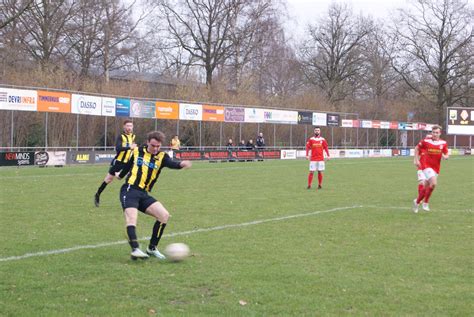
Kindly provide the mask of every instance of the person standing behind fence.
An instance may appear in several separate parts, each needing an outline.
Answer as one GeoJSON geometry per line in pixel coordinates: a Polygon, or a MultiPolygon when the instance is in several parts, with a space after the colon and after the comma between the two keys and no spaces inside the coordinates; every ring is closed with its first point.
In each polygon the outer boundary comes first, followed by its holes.
{"type": "Polygon", "coordinates": [[[132,152],[137,146],[135,142],[136,135],[133,132],[133,122],[128,119],[123,122],[123,132],[117,137],[115,146],[116,154],[115,158],[111,162],[110,167],[108,173],[105,177],[103,182],[98,189],[94,197],[94,203],[97,208],[100,204],[100,196],[103,191],[109,183],[110,184],[116,176],[120,180],[119,174],[125,167],[129,160],[132,152]]]}
{"type": "Polygon", "coordinates": [[[264,133],[260,132],[256,139],[256,144],[257,148],[264,148],[265,146],[265,140],[263,136],[263,134],[264,133]]]}
{"type": "Polygon", "coordinates": [[[180,148],[180,141],[178,135],[176,135],[171,139],[170,144],[170,146],[172,150],[179,150],[180,148]]]}

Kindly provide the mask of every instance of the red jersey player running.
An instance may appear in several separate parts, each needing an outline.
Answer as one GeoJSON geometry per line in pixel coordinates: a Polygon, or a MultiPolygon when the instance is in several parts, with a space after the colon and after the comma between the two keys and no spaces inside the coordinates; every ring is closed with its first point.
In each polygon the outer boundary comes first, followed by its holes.
{"type": "Polygon", "coordinates": [[[434,126],[432,129],[432,138],[430,139],[426,138],[419,142],[415,149],[415,153],[414,164],[421,169],[426,179],[424,183],[424,190],[419,192],[418,197],[413,202],[413,211],[417,214],[419,205],[423,200],[422,209],[429,212],[429,199],[437,184],[437,179],[440,169],[441,159],[449,159],[447,142],[441,139],[440,140],[441,130],[441,126],[434,126]],[[420,161],[421,153],[423,153],[423,159],[420,161]]]}
{"type": "MultiPolygon", "coordinates": [[[[418,187],[418,194],[421,195],[425,190],[425,183],[427,180],[422,167],[424,163],[424,151],[420,149],[419,153],[420,159],[420,166],[417,166],[416,165],[417,169],[418,187]]],[[[432,137],[431,132],[425,136],[424,139],[432,139],[432,137]]]]}
{"type": "Polygon", "coordinates": [[[308,184],[307,189],[311,189],[313,179],[314,171],[318,170],[318,189],[322,189],[323,172],[325,169],[325,161],[324,152],[326,152],[326,157],[328,161],[330,158],[328,148],[328,144],[324,138],[320,136],[320,128],[316,127],[314,130],[314,136],[308,139],[306,146],[306,156],[308,160],[310,160],[308,180],[308,184]]]}

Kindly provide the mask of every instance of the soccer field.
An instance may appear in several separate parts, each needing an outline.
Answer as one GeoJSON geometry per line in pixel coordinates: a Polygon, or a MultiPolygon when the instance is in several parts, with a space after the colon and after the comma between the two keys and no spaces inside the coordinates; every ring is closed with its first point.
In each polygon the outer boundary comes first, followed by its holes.
{"type": "MultiPolygon", "coordinates": [[[[195,163],[192,169],[179,171],[164,170],[151,194],[163,203],[172,215],[159,248],[173,242],[183,242],[191,246],[192,256],[180,264],[155,260],[131,261],[118,194],[121,183],[116,181],[103,192],[100,209],[93,206],[93,195],[107,172],[108,166],[84,166],[57,168],[0,168],[0,277],[0,316],[56,316],[73,315],[104,316],[193,315],[243,316],[381,315],[445,315],[468,316],[474,311],[474,260],[473,225],[474,159],[470,157],[454,157],[443,163],[439,183],[430,201],[431,212],[412,213],[411,206],[417,190],[416,171],[411,158],[336,160],[327,162],[323,190],[306,190],[308,163],[302,160],[235,163],[195,163]]],[[[151,217],[139,214],[137,232],[144,249],[154,221],[151,217]]]]}

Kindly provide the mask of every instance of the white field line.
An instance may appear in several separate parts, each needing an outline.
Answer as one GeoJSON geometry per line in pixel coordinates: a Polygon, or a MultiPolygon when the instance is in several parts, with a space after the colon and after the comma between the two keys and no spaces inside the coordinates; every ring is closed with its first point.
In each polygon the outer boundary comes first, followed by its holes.
{"type": "MultiPolygon", "coordinates": [[[[365,205],[363,207],[367,208],[382,209],[386,209],[405,210],[412,210],[412,207],[409,207],[385,206],[365,205]]],[[[434,212],[455,212],[470,213],[474,213],[474,210],[472,209],[443,209],[439,210],[434,210],[434,212]]]]}
{"type": "MultiPolygon", "coordinates": [[[[172,233],[163,235],[163,237],[172,237],[196,234],[197,233],[209,232],[223,230],[233,228],[237,228],[266,223],[310,216],[338,211],[354,209],[364,207],[360,205],[341,207],[324,210],[279,217],[253,221],[237,224],[232,224],[224,225],[208,228],[203,228],[192,230],[172,233]]],[[[81,245],[68,248],[31,253],[27,253],[23,255],[0,258],[0,262],[6,262],[25,259],[27,258],[61,254],[86,249],[94,249],[129,243],[125,240],[119,240],[121,241],[99,243],[91,245],[81,245]]],[[[138,240],[142,241],[150,239],[149,237],[145,237],[138,240]]]]}

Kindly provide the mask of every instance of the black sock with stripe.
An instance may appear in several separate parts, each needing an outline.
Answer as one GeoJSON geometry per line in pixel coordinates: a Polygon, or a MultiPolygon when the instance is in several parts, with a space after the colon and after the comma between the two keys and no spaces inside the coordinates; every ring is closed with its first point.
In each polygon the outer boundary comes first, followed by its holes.
{"type": "Polygon", "coordinates": [[[139,247],[136,234],[136,227],[132,225],[128,226],[127,227],[127,233],[129,241],[129,243],[132,249],[135,249],[139,247]]]}
{"type": "Polygon", "coordinates": [[[154,225],[151,238],[150,241],[149,248],[150,250],[154,250],[158,244],[160,240],[164,230],[166,226],[166,223],[161,223],[161,222],[157,220],[154,225]]]}

